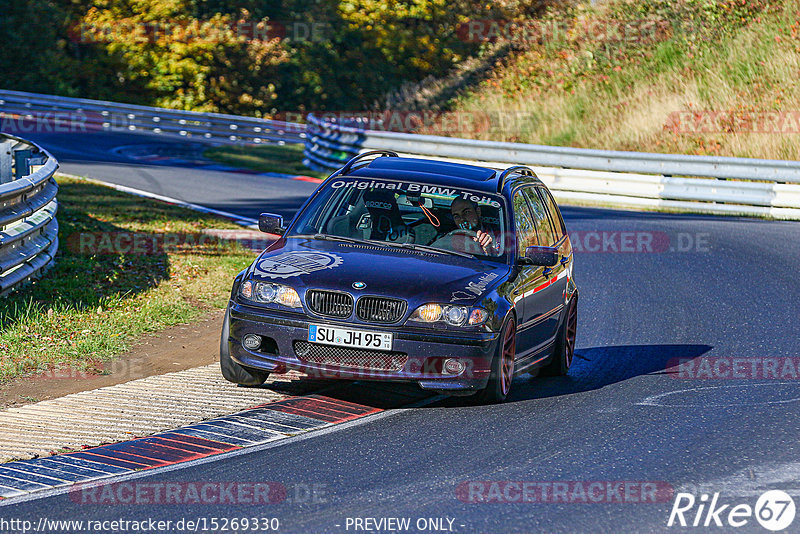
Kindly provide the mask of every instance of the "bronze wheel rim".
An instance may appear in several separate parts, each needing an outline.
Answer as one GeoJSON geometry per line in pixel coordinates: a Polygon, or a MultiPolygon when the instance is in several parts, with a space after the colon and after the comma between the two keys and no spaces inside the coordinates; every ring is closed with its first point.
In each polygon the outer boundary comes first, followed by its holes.
{"type": "Polygon", "coordinates": [[[510,320],[504,332],[503,343],[501,357],[501,371],[500,382],[502,394],[507,395],[510,390],[514,372],[515,342],[515,325],[513,320],[510,320]]]}
{"type": "Polygon", "coordinates": [[[571,365],[573,360],[575,349],[577,322],[577,306],[573,303],[570,307],[566,328],[565,351],[565,359],[567,370],[571,365]]]}

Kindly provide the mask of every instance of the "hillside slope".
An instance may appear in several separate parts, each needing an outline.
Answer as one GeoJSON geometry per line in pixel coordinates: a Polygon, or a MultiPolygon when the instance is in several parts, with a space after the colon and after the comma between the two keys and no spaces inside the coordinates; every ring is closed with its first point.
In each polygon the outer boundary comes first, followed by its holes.
{"type": "Polygon", "coordinates": [[[523,49],[483,83],[451,102],[452,111],[489,117],[489,121],[474,121],[491,127],[458,133],[465,137],[582,147],[800,160],[800,0],[611,0],[597,5],[585,4],[550,12],[540,21],[480,27],[475,34],[489,40],[512,39],[523,49]]]}

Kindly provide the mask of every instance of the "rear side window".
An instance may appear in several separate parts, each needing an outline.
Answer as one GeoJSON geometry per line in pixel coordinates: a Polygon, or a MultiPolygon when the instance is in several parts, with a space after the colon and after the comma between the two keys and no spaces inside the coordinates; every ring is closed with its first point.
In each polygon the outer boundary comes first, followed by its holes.
{"type": "Polygon", "coordinates": [[[552,246],[557,240],[552,226],[550,222],[548,213],[542,200],[537,194],[534,187],[525,187],[522,191],[527,199],[534,217],[534,221],[541,246],[552,246]]]}
{"type": "Polygon", "coordinates": [[[558,208],[550,192],[541,187],[536,189],[544,202],[552,221],[556,235],[556,240],[560,239],[566,232],[565,224],[558,208]]]}
{"type": "Polygon", "coordinates": [[[519,255],[524,255],[525,251],[528,246],[534,246],[538,245],[538,240],[533,217],[531,215],[527,202],[521,193],[517,192],[513,198],[513,207],[515,220],[516,234],[519,255]]]}

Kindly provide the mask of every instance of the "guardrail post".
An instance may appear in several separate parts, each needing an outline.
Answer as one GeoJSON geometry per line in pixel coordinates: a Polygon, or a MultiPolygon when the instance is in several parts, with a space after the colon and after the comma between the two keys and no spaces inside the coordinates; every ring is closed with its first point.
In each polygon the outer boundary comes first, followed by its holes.
{"type": "Polygon", "coordinates": [[[366,131],[362,128],[368,123],[366,119],[357,117],[347,118],[334,122],[324,122],[310,113],[307,117],[307,124],[303,164],[314,170],[328,172],[340,168],[360,152],[366,131]]]}
{"type": "Polygon", "coordinates": [[[13,161],[11,147],[11,143],[6,141],[7,142],[0,142],[0,184],[11,182],[13,178],[12,170],[13,168],[13,161]]]}
{"type": "Polygon", "coordinates": [[[23,150],[18,150],[14,151],[14,179],[18,180],[30,174],[30,160],[32,153],[32,151],[28,149],[23,150]]]}

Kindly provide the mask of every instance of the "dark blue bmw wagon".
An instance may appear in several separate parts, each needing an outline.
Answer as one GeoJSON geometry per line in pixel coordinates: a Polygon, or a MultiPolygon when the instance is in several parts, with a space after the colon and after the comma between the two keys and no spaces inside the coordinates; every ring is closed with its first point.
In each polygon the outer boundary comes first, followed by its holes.
{"type": "Polygon", "coordinates": [[[270,374],[295,369],[316,377],[367,380],[416,382],[424,389],[456,395],[477,394],[482,402],[499,402],[508,396],[514,374],[564,375],[571,366],[575,348],[578,292],[573,277],[573,252],[561,213],[549,190],[528,167],[514,166],[502,171],[476,166],[402,157],[387,151],[372,151],[357,156],[323,182],[285,228],[281,217],[263,213],[259,220],[260,230],[280,236],[245,270],[236,277],[224,321],[220,352],[223,377],[241,385],[260,385],[270,374]]]}

